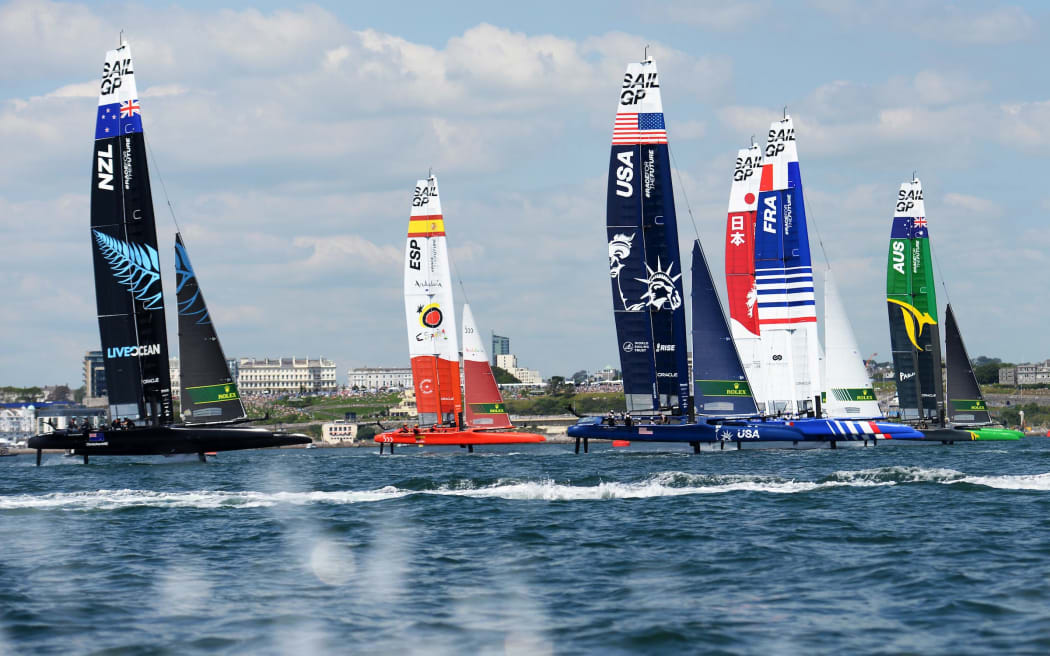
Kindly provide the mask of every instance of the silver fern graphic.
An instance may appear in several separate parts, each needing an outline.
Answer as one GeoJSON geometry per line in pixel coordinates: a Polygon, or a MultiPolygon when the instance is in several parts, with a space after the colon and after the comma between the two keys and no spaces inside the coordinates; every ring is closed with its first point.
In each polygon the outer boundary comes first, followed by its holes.
{"type": "MultiPolygon", "coordinates": [[[[200,325],[210,324],[210,316],[203,298],[200,292],[199,286],[194,286],[192,297],[185,299],[178,299],[178,314],[197,318],[196,323],[200,325]]],[[[186,251],[182,244],[176,242],[176,273],[177,283],[176,295],[181,294],[184,287],[189,281],[195,279],[195,274],[186,251]]]]}
{"type": "Polygon", "coordinates": [[[142,302],[145,309],[163,309],[163,298],[161,284],[161,276],[157,251],[148,245],[129,243],[96,230],[92,230],[101,254],[109,265],[117,281],[129,289],[136,300],[142,302]]]}

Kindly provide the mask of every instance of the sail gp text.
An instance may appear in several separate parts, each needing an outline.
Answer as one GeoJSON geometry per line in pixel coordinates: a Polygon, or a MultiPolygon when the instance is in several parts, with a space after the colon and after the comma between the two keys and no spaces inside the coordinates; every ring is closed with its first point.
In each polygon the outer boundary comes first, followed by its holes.
{"type": "Polygon", "coordinates": [[[104,96],[109,95],[121,87],[124,75],[133,75],[132,63],[130,57],[121,61],[107,62],[104,65],[100,89],[100,94],[104,96]]]}
{"type": "Polygon", "coordinates": [[[643,100],[647,94],[646,89],[659,89],[657,73],[641,73],[634,75],[628,72],[624,75],[620,104],[623,105],[633,105],[643,100]]]}

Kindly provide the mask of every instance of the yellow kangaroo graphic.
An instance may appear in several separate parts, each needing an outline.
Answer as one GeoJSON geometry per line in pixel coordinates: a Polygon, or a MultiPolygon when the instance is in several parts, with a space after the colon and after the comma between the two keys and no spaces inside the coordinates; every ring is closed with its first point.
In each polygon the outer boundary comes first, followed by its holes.
{"type": "Polygon", "coordinates": [[[927,312],[920,312],[917,308],[912,305],[889,297],[887,301],[901,306],[904,311],[902,313],[905,320],[905,327],[909,338],[914,347],[920,351],[925,350],[917,344],[917,336],[921,336],[926,325],[936,325],[937,321],[927,312]]]}

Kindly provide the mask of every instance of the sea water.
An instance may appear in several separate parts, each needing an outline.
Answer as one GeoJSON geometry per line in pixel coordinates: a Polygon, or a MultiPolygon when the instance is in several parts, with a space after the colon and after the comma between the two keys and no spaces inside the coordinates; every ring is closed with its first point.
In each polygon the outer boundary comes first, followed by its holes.
{"type": "Polygon", "coordinates": [[[223,453],[206,464],[151,458],[94,458],[86,467],[79,459],[48,455],[39,469],[31,455],[0,459],[0,654],[406,654],[849,653],[1050,653],[1050,439],[1030,438],[1017,443],[984,443],[812,451],[690,453],[686,445],[635,445],[625,449],[593,444],[590,454],[573,455],[571,445],[480,447],[473,455],[459,449],[400,448],[392,457],[370,449],[320,449],[223,453]]]}

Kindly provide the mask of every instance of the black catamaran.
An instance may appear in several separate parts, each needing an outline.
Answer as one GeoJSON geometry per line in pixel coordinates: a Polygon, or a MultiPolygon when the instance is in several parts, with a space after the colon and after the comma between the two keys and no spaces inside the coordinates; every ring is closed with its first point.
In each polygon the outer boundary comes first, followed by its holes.
{"type": "Polygon", "coordinates": [[[941,366],[940,336],[928,223],[926,215],[921,181],[913,176],[911,181],[902,183],[898,194],[890,243],[887,272],[887,300],[895,376],[901,419],[917,426],[927,441],[947,442],[981,440],[1012,440],[1021,438],[1022,433],[996,426],[990,418],[964,346],[951,306],[947,306],[945,331],[948,390],[944,388],[941,366]]]}
{"type": "Polygon", "coordinates": [[[100,90],[92,164],[91,234],[98,319],[104,358],[110,414],[116,428],[53,431],[30,438],[29,447],[37,450],[37,465],[43,449],[67,449],[87,460],[89,455],[147,455],[198,453],[202,460],[207,452],[310,443],[309,437],[254,428],[230,426],[247,419],[180,236],[176,240],[180,345],[183,365],[182,384],[183,424],[174,422],[164,303],[156,228],[132,58],[126,42],[119,47],[107,53],[100,90]]]}

